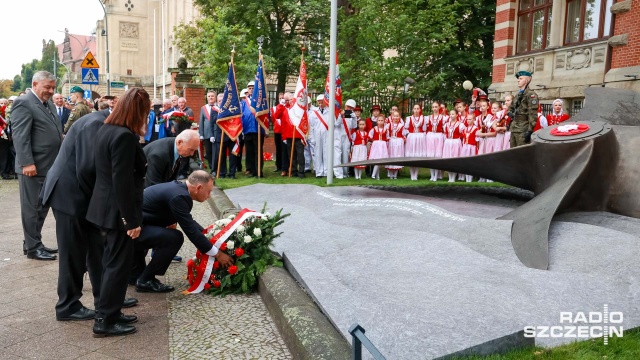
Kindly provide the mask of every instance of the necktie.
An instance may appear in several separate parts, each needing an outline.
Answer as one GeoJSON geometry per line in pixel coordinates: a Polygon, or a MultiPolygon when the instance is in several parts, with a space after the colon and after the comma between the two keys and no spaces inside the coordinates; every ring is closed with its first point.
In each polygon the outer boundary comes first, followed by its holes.
{"type": "Polygon", "coordinates": [[[214,116],[214,110],[212,106],[211,105],[210,114],[210,118],[208,119],[212,120],[214,116]]]}
{"type": "Polygon", "coordinates": [[[48,108],[48,102],[43,102],[43,106],[46,108],[48,108]]]}
{"type": "Polygon", "coordinates": [[[60,107],[59,106],[58,111],[59,118],[62,118],[62,108],[60,107]]]}
{"type": "Polygon", "coordinates": [[[177,174],[178,170],[179,170],[181,157],[179,156],[176,160],[172,168],[170,179],[170,180],[174,180],[177,178],[177,174]]]}

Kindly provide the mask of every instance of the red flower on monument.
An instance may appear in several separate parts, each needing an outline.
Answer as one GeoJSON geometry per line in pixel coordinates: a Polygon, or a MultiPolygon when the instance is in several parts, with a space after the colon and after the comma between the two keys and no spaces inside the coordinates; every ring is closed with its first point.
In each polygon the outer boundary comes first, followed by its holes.
{"type": "Polygon", "coordinates": [[[242,248],[237,248],[235,251],[235,255],[238,257],[242,257],[240,256],[244,255],[244,250],[242,248]]]}
{"type": "Polygon", "coordinates": [[[228,273],[231,275],[237,274],[238,270],[237,266],[233,265],[228,268],[228,273]]]}
{"type": "Polygon", "coordinates": [[[220,281],[216,280],[214,280],[213,283],[214,288],[219,288],[221,285],[220,281]]]}
{"type": "Polygon", "coordinates": [[[220,250],[224,251],[227,250],[227,243],[225,242],[223,243],[222,243],[219,249],[220,250]]]}
{"type": "Polygon", "coordinates": [[[215,270],[219,269],[220,264],[219,263],[218,261],[214,261],[213,265],[213,269],[215,270]]]}
{"type": "Polygon", "coordinates": [[[205,290],[209,290],[211,286],[210,285],[209,283],[205,283],[204,288],[205,290]]]}

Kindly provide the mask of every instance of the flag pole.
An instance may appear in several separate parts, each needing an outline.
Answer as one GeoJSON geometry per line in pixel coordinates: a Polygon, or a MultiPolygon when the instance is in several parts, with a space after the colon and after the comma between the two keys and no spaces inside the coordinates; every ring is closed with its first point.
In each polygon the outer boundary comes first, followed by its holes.
{"type": "MultiPolygon", "coordinates": [[[[218,179],[219,178],[221,162],[225,132],[221,127],[220,130],[221,130],[220,149],[218,159],[217,169],[216,174],[216,179],[218,179]]],[[[233,59],[235,52],[235,45],[234,43],[231,53],[231,61],[230,66],[233,66],[233,59]]]]}
{"type": "MultiPolygon", "coordinates": [[[[258,145],[257,153],[258,158],[258,162],[257,164],[258,168],[257,170],[258,178],[262,178],[262,152],[263,154],[261,143],[261,136],[262,128],[260,122],[256,116],[257,127],[258,145]]],[[[262,60],[262,42],[264,38],[262,36],[258,38],[259,49],[259,64],[262,60]]],[[[264,63],[262,62],[263,70],[264,68],[264,63]]],[[[255,82],[254,87],[255,89],[255,82]]]]}
{"type": "Polygon", "coordinates": [[[335,110],[336,76],[336,55],[337,48],[336,44],[337,34],[337,0],[331,0],[330,33],[330,64],[329,75],[330,79],[329,96],[329,119],[330,117],[328,132],[328,151],[329,151],[327,171],[327,184],[330,185],[333,183],[334,138],[334,125],[336,118],[335,110]]]}
{"type": "MultiPolygon", "coordinates": [[[[293,153],[295,150],[295,144],[296,134],[298,130],[298,126],[294,126],[290,148],[291,148],[290,155],[290,160],[289,171],[288,176],[291,177],[292,169],[293,153]]],[[[303,60],[304,62],[304,49],[305,51],[304,44],[303,45],[301,51],[301,64],[303,60]]]]}

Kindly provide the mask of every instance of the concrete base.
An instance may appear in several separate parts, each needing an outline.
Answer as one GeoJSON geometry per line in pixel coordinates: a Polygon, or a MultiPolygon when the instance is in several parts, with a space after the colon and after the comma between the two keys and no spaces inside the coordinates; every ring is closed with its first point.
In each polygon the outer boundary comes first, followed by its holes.
{"type": "MultiPolygon", "coordinates": [[[[398,359],[435,358],[457,353],[485,353],[505,350],[503,345],[520,346],[528,342],[510,341],[527,326],[560,326],[560,313],[602,311],[605,303],[613,311],[623,311],[625,330],[640,325],[638,306],[640,298],[640,271],[635,264],[640,253],[640,238],[630,230],[640,226],[638,220],[612,215],[607,227],[585,224],[601,218],[601,214],[577,214],[581,223],[553,222],[550,233],[550,266],[548,271],[534,270],[523,266],[514,254],[510,239],[511,222],[478,217],[482,212],[497,215],[512,209],[498,206],[441,200],[369,189],[348,187],[323,188],[307,185],[271,185],[260,184],[226,191],[228,196],[243,207],[260,208],[266,200],[271,213],[280,208],[292,214],[280,228],[284,235],[276,240],[275,248],[288,259],[292,267],[291,272],[345,338],[349,339],[348,328],[356,322],[366,329],[366,334],[387,358],[398,359]],[[618,225],[627,231],[615,230],[618,225]]],[[[536,345],[553,346],[577,340],[570,338],[536,338],[536,345]]],[[[572,221],[569,213],[564,220],[572,221]]]]}

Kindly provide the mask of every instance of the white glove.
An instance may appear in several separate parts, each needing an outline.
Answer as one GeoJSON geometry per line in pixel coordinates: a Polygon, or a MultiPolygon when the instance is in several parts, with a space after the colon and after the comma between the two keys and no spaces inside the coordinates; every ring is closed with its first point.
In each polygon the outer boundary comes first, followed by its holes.
{"type": "Polygon", "coordinates": [[[211,143],[214,143],[215,141],[215,137],[211,137],[210,140],[211,143]]]}
{"type": "Polygon", "coordinates": [[[201,139],[199,140],[204,140],[204,137],[202,136],[198,137],[201,139]]]}
{"type": "Polygon", "coordinates": [[[286,146],[287,142],[286,139],[285,141],[284,139],[283,142],[286,146]]]}

